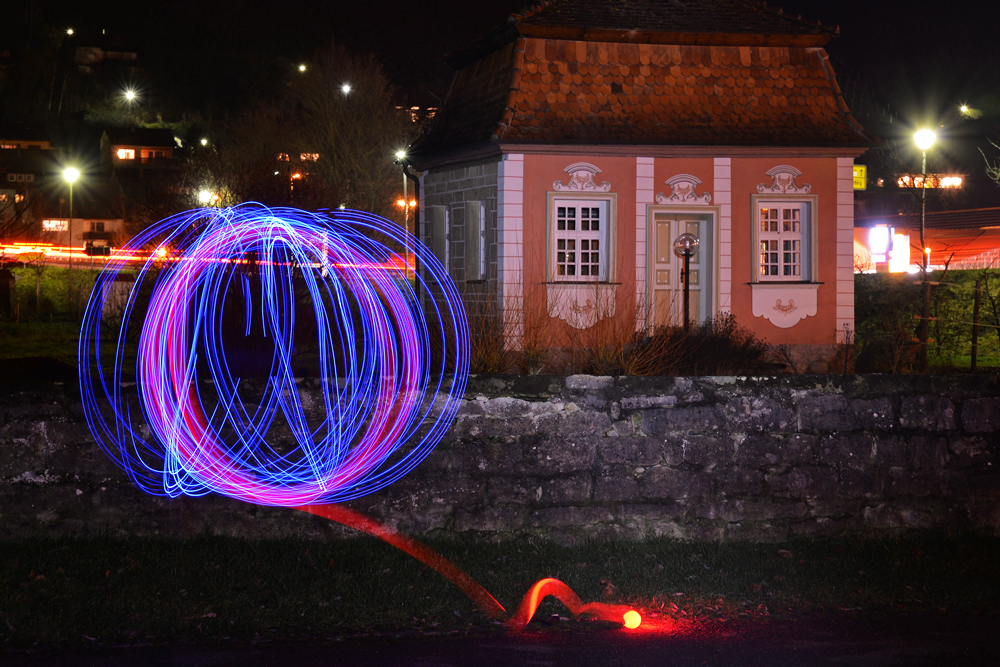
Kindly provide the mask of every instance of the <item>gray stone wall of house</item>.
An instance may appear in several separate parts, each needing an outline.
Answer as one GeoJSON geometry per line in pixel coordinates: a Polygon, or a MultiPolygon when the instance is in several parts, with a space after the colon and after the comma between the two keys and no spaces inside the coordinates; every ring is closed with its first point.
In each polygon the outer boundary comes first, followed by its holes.
{"type": "MultiPolygon", "coordinates": [[[[796,536],[874,536],[909,531],[951,531],[1000,536],[1000,376],[794,376],[770,378],[657,378],[473,376],[456,422],[437,449],[409,475],[387,489],[350,504],[410,534],[497,537],[537,536],[569,543],[585,539],[628,540],[664,536],[693,540],[780,540],[796,536]]],[[[75,385],[0,387],[0,540],[31,535],[148,535],[183,538],[212,533],[252,538],[302,536],[320,539],[354,533],[293,510],[257,507],[220,497],[162,499],[139,493],[95,445],[86,426],[75,385]]],[[[303,380],[299,391],[316,395],[315,380],[303,380]]]]}
{"type": "Polygon", "coordinates": [[[447,211],[448,265],[449,272],[463,294],[469,294],[489,292],[495,294],[497,270],[497,229],[498,159],[487,160],[444,167],[426,172],[421,182],[423,201],[421,225],[421,238],[429,247],[434,248],[431,232],[431,219],[434,214],[433,207],[442,207],[447,211]],[[484,214],[485,236],[485,276],[480,280],[470,279],[466,269],[469,264],[466,220],[472,206],[481,207],[484,214]]]}

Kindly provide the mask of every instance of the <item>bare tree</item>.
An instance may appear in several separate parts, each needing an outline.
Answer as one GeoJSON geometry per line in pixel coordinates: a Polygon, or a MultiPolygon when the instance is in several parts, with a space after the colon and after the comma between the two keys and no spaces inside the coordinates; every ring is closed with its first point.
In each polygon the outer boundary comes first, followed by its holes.
{"type": "Polygon", "coordinates": [[[204,187],[221,196],[226,205],[252,200],[271,205],[292,205],[305,209],[348,207],[370,211],[388,217],[396,217],[395,203],[401,189],[401,171],[394,163],[395,152],[408,144],[413,127],[408,115],[394,108],[391,88],[377,61],[372,56],[356,56],[333,44],[315,57],[304,72],[295,71],[284,100],[262,104],[225,125],[212,145],[196,149],[187,174],[187,190],[195,192],[204,187]]]}

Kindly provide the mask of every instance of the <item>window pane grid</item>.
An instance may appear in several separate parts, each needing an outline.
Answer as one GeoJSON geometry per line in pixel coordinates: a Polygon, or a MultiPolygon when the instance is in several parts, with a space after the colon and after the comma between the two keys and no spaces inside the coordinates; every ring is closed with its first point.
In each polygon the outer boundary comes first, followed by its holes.
{"type": "Polygon", "coordinates": [[[804,233],[803,220],[804,204],[795,203],[786,205],[767,204],[758,208],[759,232],[759,252],[758,265],[759,277],[773,279],[803,280],[808,274],[803,264],[803,246],[807,241],[804,233]]]}
{"type": "Polygon", "coordinates": [[[553,237],[555,243],[554,262],[554,273],[557,278],[572,280],[593,280],[602,278],[603,264],[602,254],[604,250],[601,238],[601,218],[604,214],[604,207],[581,203],[577,205],[562,204],[555,207],[555,226],[553,237]]]}

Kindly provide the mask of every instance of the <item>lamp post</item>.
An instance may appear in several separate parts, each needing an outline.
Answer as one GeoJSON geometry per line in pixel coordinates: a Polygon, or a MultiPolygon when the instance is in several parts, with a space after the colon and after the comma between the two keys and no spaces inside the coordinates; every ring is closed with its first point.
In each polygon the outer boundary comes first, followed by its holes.
{"type": "Polygon", "coordinates": [[[80,174],[79,170],[73,167],[68,167],[63,172],[63,176],[69,185],[69,219],[68,223],[69,249],[68,264],[72,266],[72,238],[73,216],[73,184],[79,178],[80,174]]]}
{"type": "Polygon", "coordinates": [[[693,234],[689,233],[683,233],[676,238],[673,244],[673,250],[676,255],[684,260],[683,269],[681,276],[684,287],[683,294],[683,313],[684,317],[683,326],[684,332],[688,334],[690,327],[690,315],[689,298],[690,288],[689,284],[690,266],[690,259],[695,254],[700,243],[699,238],[693,234]]]}
{"type": "Polygon", "coordinates": [[[922,153],[922,177],[920,193],[920,240],[922,260],[921,269],[922,293],[922,313],[918,333],[920,344],[919,366],[921,372],[928,372],[928,342],[930,299],[930,285],[927,274],[929,259],[929,255],[925,237],[927,173],[926,152],[936,141],[936,136],[934,132],[928,129],[923,129],[914,134],[914,141],[922,153]]]}
{"type": "MultiPolygon", "coordinates": [[[[402,167],[403,198],[396,203],[403,208],[404,216],[404,228],[407,233],[410,233],[408,218],[409,209],[416,204],[415,200],[411,206],[408,196],[407,169],[407,155],[405,150],[398,150],[395,154],[395,162],[402,167]]],[[[408,243],[404,247],[405,275],[409,276],[410,257],[408,243]]]]}

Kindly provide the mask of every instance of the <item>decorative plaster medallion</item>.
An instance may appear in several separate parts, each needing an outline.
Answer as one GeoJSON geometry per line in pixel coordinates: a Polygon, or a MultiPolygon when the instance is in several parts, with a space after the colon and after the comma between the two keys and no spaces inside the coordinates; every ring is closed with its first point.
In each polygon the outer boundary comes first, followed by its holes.
{"type": "Polygon", "coordinates": [[[687,174],[678,174],[664,182],[672,188],[672,193],[668,196],[663,193],[658,193],[655,198],[656,202],[660,204],[677,203],[707,205],[711,203],[712,197],[711,193],[705,193],[701,195],[696,194],[696,187],[702,183],[697,177],[687,174]]]}
{"type": "Polygon", "coordinates": [[[794,180],[803,173],[791,165],[778,165],[765,173],[772,178],[772,182],[769,186],[763,183],[757,185],[757,192],[763,194],[769,193],[786,194],[808,194],[811,190],[811,184],[805,184],[798,186],[794,180]]]}
{"type": "Polygon", "coordinates": [[[549,283],[547,287],[547,312],[550,317],[561,319],[573,328],[580,329],[587,329],[593,326],[601,319],[615,315],[615,285],[596,283],[569,284],[549,283]]]}
{"type": "Polygon", "coordinates": [[[563,170],[570,175],[569,183],[564,183],[560,180],[556,180],[553,184],[554,191],[580,191],[607,192],[611,190],[611,184],[607,180],[600,184],[594,183],[594,177],[602,171],[592,164],[582,162],[571,164],[563,170]]]}
{"type": "Polygon", "coordinates": [[[817,315],[817,296],[818,284],[756,283],[751,286],[752,294],[752,312],[755,317],[763,317],[779,328],[790,328],[807,317],[817,315]]]}

